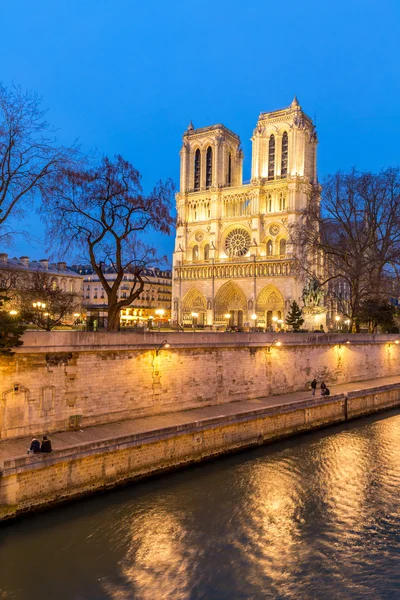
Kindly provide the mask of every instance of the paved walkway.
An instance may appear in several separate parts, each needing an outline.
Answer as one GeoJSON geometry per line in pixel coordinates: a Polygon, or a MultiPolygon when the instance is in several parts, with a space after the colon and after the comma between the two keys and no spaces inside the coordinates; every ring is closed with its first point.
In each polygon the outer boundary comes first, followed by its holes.
{"type": "MultiPolygon", "coordinates": [[[[239,401],[230,403],[168,413],[160,415],[131,419],[113,423],[89,427],[79,431],[70,431],[52,434],[50,435],[53,449],[60,449],[70,448],[76,445],[84,443],[97,442],[122,436],[135,434],[167,427],[186,424],[213,417],[222,417],[226,415],[234,415],[266,407],[277,406],[290,403],[295,403],[311,397],[311,391],[302,391],[282,395],[270,396],[255,400],[239,401]]],[[[26,456],[27,450],[30,445],[32,435],[20,438],[0,440],[0,465],[5,460],[26,456]]],[[[360,390],[392,384],[400,383],[400,376],[395,376],[359,382],[335,385],[330,387],[331,395],[349,391],[360,390]]]]}

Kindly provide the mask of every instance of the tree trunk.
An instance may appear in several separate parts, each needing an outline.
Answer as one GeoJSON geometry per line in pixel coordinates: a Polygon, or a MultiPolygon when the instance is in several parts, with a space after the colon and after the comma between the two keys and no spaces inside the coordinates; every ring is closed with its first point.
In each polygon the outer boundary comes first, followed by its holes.
{"type": "Polygon", "coordinates": [[[114,306],[109,306],[108,311],[108,319],[107,330],[115,332],[115,331],[119,331],[120,325],[120,311],[114,306]]]}

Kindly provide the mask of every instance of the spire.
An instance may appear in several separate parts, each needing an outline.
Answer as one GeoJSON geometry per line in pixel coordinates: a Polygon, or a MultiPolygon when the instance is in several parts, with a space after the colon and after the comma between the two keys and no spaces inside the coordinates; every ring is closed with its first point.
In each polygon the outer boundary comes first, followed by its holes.
{"type": "Polygon", "coordinates": [[[187,131],[193,131],[194,129],[194,127],[191,119],[190,122],[188,126],[187,131]]]}
{"type": "Polygon", "coordinates": [[[295,93],[292,103],[291,104],[292,109],[293,108],[298,107],[300,106],[296,95],[295,93]]]}

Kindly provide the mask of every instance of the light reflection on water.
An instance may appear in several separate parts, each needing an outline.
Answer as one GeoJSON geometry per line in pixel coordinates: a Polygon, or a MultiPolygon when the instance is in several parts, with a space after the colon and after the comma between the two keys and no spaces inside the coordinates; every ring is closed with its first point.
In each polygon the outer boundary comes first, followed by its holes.
{"type": "Polygon", "coordinates": [[[0,600],[22,600],[52,595],[58,599],[113,600],[200,600],[205,599],[242,600],[286,599],[297,600],[348,598],[392,599],[400,596],[400,413],[390,413],[379,419],[367,419],[298,438],[134,485],[128,488],[16,522],[0,530],[0,600]]]}

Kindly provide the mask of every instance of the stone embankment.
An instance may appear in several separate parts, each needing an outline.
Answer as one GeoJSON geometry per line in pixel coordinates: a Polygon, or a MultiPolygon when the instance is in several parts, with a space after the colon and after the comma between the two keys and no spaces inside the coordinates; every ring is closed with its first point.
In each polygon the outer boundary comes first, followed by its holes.
{"type": "Polygon", "coordinates": [[[25,455],[30,438],[7,439],[0,442],[0,519],[7,519],[26,512],[125,483],[141,477],[191,464],[227,453],[262,444],[292,435],[394,407],[400,406],[400,376],[331,387],[332,395],[328,397],[311,397],[309,391],[176,412],[90,427],[81,431],[57,433],[52,436],[54,451],[49,455],[25,455]]]}

